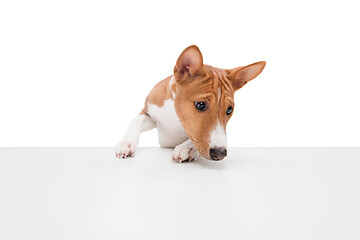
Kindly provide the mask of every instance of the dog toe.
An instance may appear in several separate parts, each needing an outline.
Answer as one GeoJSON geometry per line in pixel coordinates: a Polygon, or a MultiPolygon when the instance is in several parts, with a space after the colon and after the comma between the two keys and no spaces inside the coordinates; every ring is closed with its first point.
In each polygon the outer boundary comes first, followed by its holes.
{"type": "Polygon", "coordinates": [[[117,158],[121,158],[125,159],[129,157],[133,157],[135,156],[135,152],[137,145],[136,143],[132,143],[124,141],[123,141],[119,143],[116,148],[116,156],[117,158]]]}

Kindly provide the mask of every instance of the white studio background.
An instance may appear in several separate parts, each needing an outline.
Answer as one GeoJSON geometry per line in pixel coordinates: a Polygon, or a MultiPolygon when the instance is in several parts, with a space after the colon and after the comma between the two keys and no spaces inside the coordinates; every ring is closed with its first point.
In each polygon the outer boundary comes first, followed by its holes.
{"type": "MultiPolygon", "coordinates": [[[[360,19],[358,1],[332,1],[306,0],[298,2],[290,1],[167,1],[163,0],[147,1],[87,1],[83,0],[49,1],[1,0],[0,5],[0,147],[67,146],[114,146],[122,137],[129,122],[142,108],[146,95],[157,82],[172,74],[173,67],[178,56],[185,47],[195,43],[202,51],[205,63],[219,67],[231,68],[266,59],[267,66],[261,75],[238,92],[235,97],[236,105],[234,114],[228,125],[229,146],[251,147],[304,146],[360,146],[360,113],[359,108],[360,92],[360,34],[359,27],[360,19]]],[[[153,130],[140,137],[140,146],[157,146],[157,133],[153,130]]]]}

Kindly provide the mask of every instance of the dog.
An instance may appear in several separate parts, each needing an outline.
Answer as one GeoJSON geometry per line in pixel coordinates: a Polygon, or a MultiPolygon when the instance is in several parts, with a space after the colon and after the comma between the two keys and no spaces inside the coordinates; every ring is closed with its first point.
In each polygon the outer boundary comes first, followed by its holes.
{"type": "Polygon", "coordinates": [[[229,69],[222,69],[203,64],[202,53],[195,44],[186,48],[179,57],[174,68],[174,74],[159,82],[147,96],[144,107],[136,118],[132,120],[123,139],[116,147],[116,157],[121,158],[134,157],[140,133],[157,127],[159,143],[161,147],[174,148],[172,155],[173,162],[193,161],[198,154],[207,159],[218,161],[227,156],[227,145],[226,126],[234,111],[234,93],[260,74],[266,65],[265,60],[245,66],[229,69]]]}

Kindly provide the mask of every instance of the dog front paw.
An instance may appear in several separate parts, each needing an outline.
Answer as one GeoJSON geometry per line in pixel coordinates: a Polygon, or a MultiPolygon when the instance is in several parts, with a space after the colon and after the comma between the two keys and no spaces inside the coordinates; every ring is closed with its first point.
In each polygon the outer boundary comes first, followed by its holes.
{"type": "Polygon", "coordinates": [[[133,157],[135,156],[135,152],[137,145],[136,143],[133,143],[125,141],[121,141],[116,147],[116,157],[118,158],[122,158],[133,157]]]}
{"type": "Polygon", "coordinates": [[[195,157],[197,156],[197,152],[195,146],[192,144],[187,143],[189,142],[185,142],[175,147],[172,154],[172,161],[180,163],[184,161],[190,161],[188,162],[194,161],[195,157]]]}

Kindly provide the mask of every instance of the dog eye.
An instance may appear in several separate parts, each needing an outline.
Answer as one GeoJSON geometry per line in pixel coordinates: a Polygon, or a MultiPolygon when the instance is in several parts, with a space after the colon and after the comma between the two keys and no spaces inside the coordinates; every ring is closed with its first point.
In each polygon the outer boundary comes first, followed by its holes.
{"type": "Polygon", "coordinates": [[[230,105],[226,111],[226,114],[229,115],[232,113],[233,109],[232,105],[231,107],[230,105]]]}
{"type": "Polygon", "coordinates": [[[195,102],[195,106],[198,110],[203,111],[205,111],[207,108],[207,106],[205,102],[195,102]]]}

